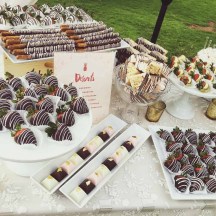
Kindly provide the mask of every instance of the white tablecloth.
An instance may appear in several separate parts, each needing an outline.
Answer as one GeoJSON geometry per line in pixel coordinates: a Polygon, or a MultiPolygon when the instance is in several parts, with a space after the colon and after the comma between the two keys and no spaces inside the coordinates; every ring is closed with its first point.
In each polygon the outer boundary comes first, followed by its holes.
{"type": "MultiPolygon", "coordinates": [[[[104,212],[109,212],[105,215],[120,215],[124,216],[135,215],[193,215],[216,215],[216,210],[213,209],[216,205],[216,201],[175,201],[171,199],[159,162],[151,137],[136,154],[126,164],[96,195],[83,209],[79,209],[59,192],[55,193],[54,195],[50,196],[44,192],[35,185],[31,183],[30,179],[17,176],[7,169],[1,161],[0,164],[0,216],[2,212],[8,215],[12,214],[33,215],[73,215],[81,215],[88,212],[88,215],[96,215],[94,214],[104,215],[104,212]]],[[[176,126],[192,128],[203,128],[216,131],[216,123],[205,117],[204,113],[208,104],[205,99],[195,98],[191,101],[195,104],[194,113],[195,111],[195,118],[189,121],[176,119],[165,112],[160,120],[158,124],[166,126],[176,126]]],[[[126,105],[114,90],[112,94],[112,99],[110,112],[119,116],[126,105]]],[[[146,121],[144,117],[146,108],[140,109],[140,124],[146,128],[150,124],[155,124],[146,121]]]]}

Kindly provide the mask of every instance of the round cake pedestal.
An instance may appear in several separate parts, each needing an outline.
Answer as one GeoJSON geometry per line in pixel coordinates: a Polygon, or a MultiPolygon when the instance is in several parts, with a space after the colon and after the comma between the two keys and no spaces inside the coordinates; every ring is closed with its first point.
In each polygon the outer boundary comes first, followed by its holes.
{"type": "Polygon", "coordinates": [[[48,161],[37,162],[33,163],[23,163],[7,161],[4,161],[4,162],[8,169],[9,169],[16,174],[20,176],[27,177],[28,177],[32,175],[48,162],[48,161]]]}
{"type": "Polygon", "coordinates": [[[195,114],[193,110],[194,110],[193,106],[190,100],[190,94],[189,94],[185,92],[184,93],[178,100],[171,102],[168,104],[166,109],[169,114],[177,118],[182,119],[188,120],[193,118],[195,114]]]}

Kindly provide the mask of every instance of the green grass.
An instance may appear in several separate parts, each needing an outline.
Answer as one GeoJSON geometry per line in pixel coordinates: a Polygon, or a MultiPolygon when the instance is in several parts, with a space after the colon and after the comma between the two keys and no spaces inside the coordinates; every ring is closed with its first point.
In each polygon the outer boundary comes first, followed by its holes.
{"type": "MultiPolygon", "coordinates": [[[[202,0],[173,0],[173,2],[168,9],[158,40],[158,44],[169,50],[169,55],[179,55],[184,54],[188,56],[194,56],[203,47],[207,36],[209,36],[216,45],[216,33],[209,33],[197,30],[190,29],[187,25],[195,24],[206,26],[209,21],[215,21],[215,15],[216,1],[202,0]]],[[[59,3],[69,6],[74,4],[82,8],[92,15],[94,19],[104,21],[109,26],[114,27],[116,31],[120,33],[122,37],[128,37],[135,39],[142,36],[150,40],[161,4],[161,0],[59,0],[39,0],[38,3],[41,4],[45,3],[52,5],[59,3]]]]}

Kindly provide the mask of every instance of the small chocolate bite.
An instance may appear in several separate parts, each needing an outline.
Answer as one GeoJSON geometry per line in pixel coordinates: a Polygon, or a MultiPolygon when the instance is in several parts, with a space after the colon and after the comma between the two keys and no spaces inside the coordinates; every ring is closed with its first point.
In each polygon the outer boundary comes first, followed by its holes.
{"type": "Polygon", "coordinates": [[[105,143],[110,137],[106,131],[103,131],[99,133],[98,135],[105,143]]]}
{"type": "Polygon", "coordinates": [[[129,141],[127,141],[123,143],[122,146],[124,146],[127,150],[128,152],[132,151],[133,147],[134,148],[133,144],[129,141]]]}
{"type": "Polygon", "coordinates": [[[79,186],[86,194],[89,194],[95,187],[95,185],[89,180],[87,179],[83,181],[79,186]]]}
{"type": "Polygon", "coordinates": [[[0,90],[0,99],[4,99],[11,100],[13,99],[12,91],[9,89],[2,89],[4,90],[0,90]]]}
{"type": "Polygon", "coordinates": [[[104,164],[111,172],[117,165],[113,158],[110,157],[106,159],[102,164],[104,164]]]}
{"type": "Polygon", "coordinates": [[[26,111],[30,109],[34,109],[34,104],[32,100],[28,98],[25,98],[17,102],[16,107],[17,110],[26,110],[26,111]]]}
{"type": "Polygon", "coordinates": [[[84,147],[82,148],[76,153],[84,160],[90,156],[91,154],[88,150],[88,149],[84,147]]]}
{"type": "Polygon", "coordinates": [[[51,172],[51,176],[57,180],[59,182],[63,180],[68,174],[61,168],[57,168],[52,174],[51,172]]]}
{"type": "Polygon", "coordinates": [[[28,81],[29,85],[34,84],[40,84],[41,76],[39,73],[35,72],[34,73],[34,69],[33,71],[29,72],[25,75],[25,79],[28,81]]]}
{"type": "Polygon", "coordinates": [[[86,102],[84,98],[80,97],[77,98],[72,101],[70,107],[71,105],[71,107],[76,113],[81,114],[85,114],[89,112],[89,109],[86,102]]]}
{"type": "Polygon", "coordinates": [[[17,125],[21,125],[26,123],[24,121],[23,119],[19,113],[15,111],[12,111],[8,113],[4,116],[2,121],[4,126],[8,129],[13,130],[15,129],[17,125]]]}

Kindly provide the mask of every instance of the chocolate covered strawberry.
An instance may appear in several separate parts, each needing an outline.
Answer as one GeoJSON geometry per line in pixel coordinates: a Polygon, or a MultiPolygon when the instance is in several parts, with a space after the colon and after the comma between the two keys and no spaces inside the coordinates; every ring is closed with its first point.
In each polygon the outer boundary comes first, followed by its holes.
{"type": "Polygon", "coordinates": [[[206,185],[207,189],[208,192],[212,193],[216,193],[216,180],[214,178],[206,177],[205,176],[204,180],[203,180],[206,185]]]}
{"type": "Polygon", "coordinates": [[[176,175],[174,178],[175,183],[175,187],[176,187],[178,191],[182,192],[182,193],[186,191],[189,186],[190,182],[188,178],[182,175],[176,175]]]}
{"type": "Polygon", "coordinates": [[[212,132],[209,133],[211,140],[212,140],[215,145],[216,143],[216,133],[212,132]]]}
{"type": "Polygon", "coordinates": [[[204,79],[206,79],[212,82],[214,81],[214,77],[212,75],[208,74],[207,73],[204,77],[204,79]]]}
{"type": "Polygon", "coordinates": [[[206,168],[200,163],[198,163],[194,165],[194,169],[196,177],[200,178],[207,177],[208,176],[208,172],[206,168]]]}
{"type": "Polygon", "coordinates": [[[189,142],[189,143],[193,145],[197,145],[198,143],[198,137],[196,133],[197,132],[195,132],[191,129],[189,129],[185,131],[185,136],[189,142]]]}
{"type": "Polygon", "coordinates": [[[184,75],[184,71],[181,69],[178,68],[180,67],[176,67],[173,72],[174,72],[174,74],[178,77],[180,77],[184,75]]]}
{"type": "Polygon", "coordinates": [[[199,135],[199,139],[200,139],[202,143],[209,145],[211,145],[211,138],[209,134],[204,133],[200,133],[199,135]]]}
{"type": "Polygon", "coordinates": [[[186,154],[195,154],[196,152],[196,151],[192,145],[187,143],[188,142],[184,142],[181,148],[182,152],[186,154]]]}
{"type": "Polygon", "coordinates": [[[175,127],[171,133],[173,136],[176,142],[183,142],[185,139],[184,133],[182,131],[179,127],[176,127],[176,129],[175,127]]]}
{"type": "Polygon", "coordinates": [[[168,152],[172,152],[177,150],[181,148],[181,144],[179,143],[174,142],[176,141],[167,141],[166,144],[166,151],[168,152]]]}
{"type": "Polygon", "coordinates": [[[64,106],[59,107],[56,111],[57,113],[57,120],[59,123],[63,123],[68,126],[70,126],[74,125],[75,121],[74,113],[72,109],[71,108],[67,108],[64,106]]]}
{"type": "Polygon", "coordinates": [[[180,162],[180,163],[187,164],[189,163],[188,157],[184,154],[182,153],[181,149],[177,149],[173,154],[176,160],[180,162]]]}
{"type": "Polygon", "coordinates": [[[209,147],[204,144],[203,142],[199,142],[198,147],[197,145],[197,150],[200,155],[202,152],[206,152],[210,153],[210,151],[209,147]]]}
{"type": "Polygon", "coordinates": [[[14,141],[18,144],[22,145],[25,144],[32,144],[37,145],[37,141],[35,136],[33,132],[30,129],[26,128],[21,128],[20,124],[19,126],[18,124],[13,132],[12,130],[11,136],[12,135],[13,138],[14,136],[14,141]]]}
{"type": "Polygon", "coordinates": [[[190,176],[194,176],[195,175],[194,168],[191,164],[183,164],[181,168],[181,174],[185,176],[189,175],[190,176]]]}
{"type": "Polygon", "coordinates": [[[173,155],[172,155],[168,156],[168,157],[164,163],[164,166],[169,170],[174,173],[180,172],[179,171],[181,167],[181,166],[180,162],[177,161],[173,155]]]}
{"type": "Polygon", "coordinates": [[[37,103],[36,104],[36,109],[39,110],[44,110],[49,113],[53,113],[54,111],[54,107],[53,103],[51,99],[47,97],[47,98],[40,97],[37,103]]]}
{"type": "Polygon", "coordinates": [[[213,164],[215,164],[215,158],[208,153],[208,152],[205,151],[200,153],[200,157],[203,162],[208,165],[213,164]]]}
{"type": "Polygon", "coordinates": [[[202,162],[199,156],[193,154],[189,154],[188,157],[190,164],[193,165],[202,163],[202,162]]]}
{"type": "Polygon", "coordinates": [[[171,135],[168,131],[161,129],[158,131],[157,132],[157,133],[161,139],[165,140],[166,141],[172,141],[173,140],[171,135]]]}
{"type": "Polygon", "coordinates": [[[210,175],[216,176],[216,166],[214,162],[213,164],[209,164],[207,167],[208,171],[210,175]]]}

